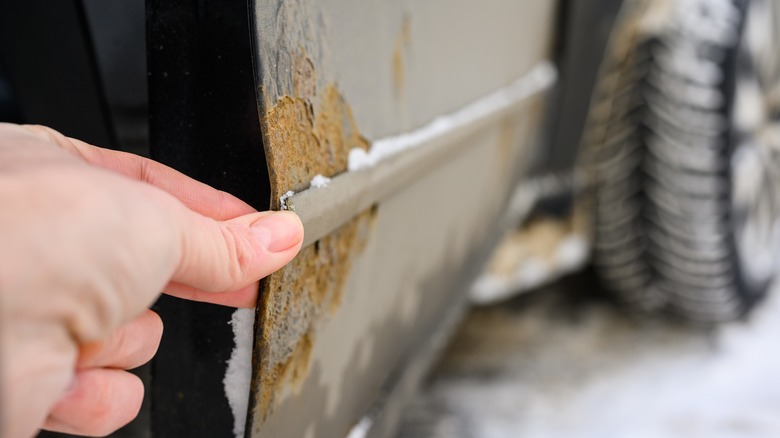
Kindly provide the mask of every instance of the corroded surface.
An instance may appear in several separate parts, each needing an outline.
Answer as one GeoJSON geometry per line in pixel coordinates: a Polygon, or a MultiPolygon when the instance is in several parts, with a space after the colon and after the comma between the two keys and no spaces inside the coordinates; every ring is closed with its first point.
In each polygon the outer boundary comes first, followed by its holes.
{"type": "MultiPolygon", "coordinates": [[[[495,220],[520,156],[512,146],[523,148],[529,133],[519,124],[517,138],[507,134],[501,160],[494,152],[499,141],[493,128],[460,140],[465,146],[410,186],[303,251],[290,266],[263,283],[257,321],[249,428],[253,437],[288,437],[345,436],[396,370],[410,343],[428,336],[445,308],[456,304],[457,288],[468,282],[455,280],[479,245],[485,244],[489,221],[495,220]],[[504,178],[490,178],[499,166],[506,169],[504,178]]],[[[346,2],[338,0],[257,0],[252,2],[261,122],[272,188],[272,208],[278,208],[282,193],[307,189],[313,175],[335,176],[346,169],[349,149],[368,146],[367,139],[395,135],[424,125],[514,81],[547,53],[547,30],[553,8],[491,1],[510,10],[464,2],[444,21],[440,13],[453,7],[443,0],[424,5],[376,1],[346,2]],[[476,21],[505,29],[507,33],[486,32],[479,37],[462,32],[476,21]],[[491,39],[514,42],[512,51],[524,55],[507,57],[505,49],[491,39]],[[451,50],[441,51],[443,40],[451,50]]]]}
{"type": "MultiPolygon", "coordinates": [[[[287,266],[262,282],[257,323],[258,338],[254,353],[253,394],[254,418],[265,419],[288,393],[298,393],[309,375],[313,345],[316,341],[318,324],[338,309],[345,284],[354,257],[361,253],[374,221],[377,208],[372,208],[304,250],[287,266]]],[[[289,190],[296,191],[306,189],[315,175],[334,176],[347,169],[349,151],[353,148],[368,148],[368,142],[360,133],[349,106],[335,85],[318,77],[314,63],[302,47],[293,57],[286,53],[277,53],[276,79],[272,85],[278,95],[274,100],[273,93],[263,93],[264,113],[261,118],[271,186],[271,209],[280,209],[280,196],[289,190]],[[279,69],[284,64],[284,75],[279,69]]],[[[293,2],[285,8],[295,10],[301,6],[293,2]]],[[[309,23],[306,28],[312,31],[318,26],[309,23]]]]}
{"type": "MultiPolygon", "coordinates": [[[[318,321],[338,307],[352,260],[360,252],[369,233],[374,209],[359,216],[333,233],[305,249],[285,268],[269,277],[263,284],[258,325],[261,342],[255,353],[256,373],[255,415],[265,419],[285,391],[298,391],[307,374],[318,321]]],[[[313,62],[302,53],[293,62],[293,96],[281,96],[264,117],[266,148],[272,187],[272,207],[278,209],[280,196],[288,190],[304,190],[315,175],[333,176],[347,169],[348,152],[355,147],[367,148],[368,144],[357,128],[349,106],[334,85],[328,85],[319,93],[313,62]]]]}
{"type": "MultiPolygon", "coordinates": [[[[279,209],[278,198],[288,190],[297,191],[306,188],[313,177],[318,174],[332,176],[347,169],[348,152],[354,147],[367,148],[369,143],[361,135],[354,121],[351,110],[334,85],[328,85],[321,94],[316,109],[313,103],[314,97],[294,96],[282,96],[273,107],[265,115],[266,135],[266,150],[272,189],[272,208],[279,209]]],[[[296,82],[296,90],[312,91],[315,79],[304,79],[296,82]]]]}
{"type": "Polygon", "coordinates": [[[408,49],[412,42],[411,33],[411,28],[408,15],[406,15],[403,20],[400,32],[396,38],[394,43],[392,55],[393,79],[396,96],[400,98],[404,93],[405,87],[405,55],[405,49],[408,49]]]}
{"type": "Polygon", "coordinates": [[[255,408],[260,418],[265,418],[272,410],[278,398],[287,390],[297,391],[308,373],[311,350],[315,339],[317,324],[339,307],[342,292],[354,257],[360,254],[370,234],[376,210],[372,209],[362,214],[330,235],[304,250],[287,266],[266,280],[262,289],[262,299],[258,321],[259,330],[262,337],[262,346],[255,351],[255,363],[260,364],[254,377],[259,385],[253,384],[257,389],[255,408]]]}

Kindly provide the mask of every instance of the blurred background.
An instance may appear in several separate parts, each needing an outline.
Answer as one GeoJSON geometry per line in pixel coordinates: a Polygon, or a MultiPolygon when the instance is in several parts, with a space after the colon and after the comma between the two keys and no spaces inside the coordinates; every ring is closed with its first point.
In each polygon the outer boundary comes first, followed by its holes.
{"type": "Polygon", "coordinates": [[[422,397],[407,411],[400,436],[505,437],[771,437],[780,434],[780,381],[776,378],[780,307],[774,281],[778,260],[778,83],[778,2],[734,2],[680,1],[676,2],[626,2],[613,29],[594,91],[580,154],[580,168],[589,173],[592,191],[579,198],[586,216],[596,214],[589,226],[577,227],[576,212],[567,220],[554,219],[544,205],[500,246],[484,275],[471,291],[474,302],[494,301],[471,312],[432,374],[422,397]],[[578,231],[589,227],[593,251],[585,270],[578,268],[578,231]],[[573,267],[578,273],[549,282],[573,267]],[[523,260],[513,272],[509,260],[523,260]]]}
{"type": "Polygon", "coordinates": [[[676,319],[642,316],[624,311],[610,296],[599,293],[600,287],[588,270],[500,304],[482,307],[471,312],[434,370],[422,394],[407,410],[398,437],[775,437],[779,432],[780,386],[775,372],[780,364],[776,344],[780,332],[778,299],[775,292],[749,319],[712,328],[692,326],[676,319]]]}

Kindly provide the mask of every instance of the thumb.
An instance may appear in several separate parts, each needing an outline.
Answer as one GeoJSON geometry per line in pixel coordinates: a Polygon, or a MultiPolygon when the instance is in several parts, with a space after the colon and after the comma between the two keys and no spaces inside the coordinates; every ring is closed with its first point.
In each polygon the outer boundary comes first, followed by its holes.
{"type": "Polygon", "coordinates": [[[185,214],[186,218],[180,222],[180,240],[181,250],[179,264],[171,280],[204,292],[220,292],[233,291],[249,285],[277,270],[289,262],[300,250],[303,239],[303,227],[299,218],[293,212],[254,212],[226,221],[219,221],[196,214],[185,214]]]}

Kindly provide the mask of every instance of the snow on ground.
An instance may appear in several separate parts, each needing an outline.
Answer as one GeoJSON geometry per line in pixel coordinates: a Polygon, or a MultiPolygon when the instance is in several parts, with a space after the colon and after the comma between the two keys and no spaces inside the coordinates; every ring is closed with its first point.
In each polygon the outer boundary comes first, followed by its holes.
{"type": "Polygon", "coordinates": [[[692,327],[664,318],[633,315],[602,299],[586,298],[582,292],[594,287],[590,277],[581,275],[504,304],[473,311],[433,375],[430,384],[406,418],[400,436],[460,437],[465,438],[567,437],[688,437],[780,437],[780,291],[772,295],[747,322],[730,324],[715,330],[692,327]]]}

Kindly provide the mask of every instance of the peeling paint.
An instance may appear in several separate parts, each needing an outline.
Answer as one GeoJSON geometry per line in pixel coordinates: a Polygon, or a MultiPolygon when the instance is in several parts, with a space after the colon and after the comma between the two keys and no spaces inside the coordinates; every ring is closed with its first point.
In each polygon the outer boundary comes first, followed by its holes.
{"type": "Polygon", "coordinates": [[[266,153],[271,181],[272,197],[275,201],[271,208],[278,209],[280,206],[277,201],[288,190],[298,191],[307,187],[314,176],[318,174],[330,177],[346,170],[349,151],[354,148],[368,150],[369,142],[361,134],[356,125],[351,109],[335,85],[329,85],[318,94],[313,87],[316,81],[313,71],[308,71],[309,62],[302,61],[296,64],[302,66],[295,70],[294,78],[295,90],[299,92],[315,92],[315,96],[283,96],[278,99],[276,105],[267,112],[264,120],[266,131],[266,153]],[[312,101],[317,101],[316,109],[312,101]]]}
{"type": "MultiPolygon", "coordinates": [[[[338,208],[352,217],[372,203],[381,202],[381,215],[372,227],[371,213],[363,213],[358,224],[351,223],[330,232],[344,217],[318,234],[291,267],[263,282],[258,312],[249,435],[261,437],[345,436],[384,385],[399,378],[396,366],[406,357],[409,345],[423,342],[448,308],[463,300],[459,292],[482,259],[484,240],[471,231],[497,214],[489,205],[509,188],[480,178],[477,185],[462,174],[492,174],[494,161],[484,151],[494,143],[494,119],[476,117],[456,126],[459,135],[424,137],[439,142],[458,142],[458,153],[440,160],[422,177],[384,197],[361,200],[357,209],[337,198],[338,208]],[[401,302],[409,295],[416,295],[409,313],[410,321],[401,318],[401,302]],[[461,209],[463,196],[476,201],[475,208],[461,209]],[[341,258],[339,245],[349,248],[341,258]],[[324,291],[316,282],[327,283],[324,291]]],[[[332,178],[343,171],[344,150],[364,150],[367,143],[361,133],[380,140],[426,127],[431,121],[508,84],[546,56],[554,8],[540,2],[539,8],[513,7],[512,14],[466,2],[441,21],[441,11],[449,11],[446,1],[419,6],[394,2],[318,2],[311,0],[279,0],[270,2],[252,2],[255,9],[254,37],[261,123],[273,187],[274,209],[283,193],[295,190],[321,200],[340,190],[351,175],[338,175],[327,189],[306,190],[317,173],[332,178]],[[402,49],[403,75],[400,86],[394,85],[393,54],[395,40],[403,33],[404,13],[410,14],[414,42],[402,49]],[[507,57],[495,32],[463,33],[479,17],[492,27],[510,30],[520,55],[507,57]],[[444,38],[457,53],[435,53],[435,43],[444,38]],[[357,127],[344,95],[354,107],[357,127]],[[475,46],[491,50],[469,50],[475,46]]],[[[524,104],[517,100],[498,110],[518,117],[524,104]]],[[[398,400],[405,398],[412,384],[399,385],[398,400]]],[[[304,203],[297,203],[305,217],[304,203]]],[[[410,147],[419,143],[398,142],[410,147]]]]}
{"type": "Polygon", "coordinates": [[[287,389],[298,390],[308,372],[311,350],[316,334],[316,329],[320,321],[336,312],[340,306],[343,292],[354,258],[361,253],[373,227],[375,209],[363,213],[341,228],[302,251],[289,265],[267,279],[264,284],[259,323],[262,344],[256,353],[256,361],[261,365],[255,377],[259,382],[256,406],[263,419],[271,412],[278,399],[287,389]]]}
{"type": "MultiPolygon", "coordinates": [[[[256,417],[265,419],[288,392],[297,393],[308,375],[318,324],[339,309],[343,292],[354,258],[361,253],[370,234],[376,208],[364,212],[332,233],[306,248],[286,267],[267,278],[262,284],[257,327],[260,340],[255,352],[254,405],[256,417]]],[[[354,148],[368,149],[368,141],[360,134],[350,108],[336,86],[331,84],[318,89],[313,63],[302,53],[292,63],[293,96],[280,96],[264,117],[265,147],[271,181],[273,209],[279,209],[286,193],[307,188],[315,177],[331,177],[346,170],[349,151],[354,148]]]]}

